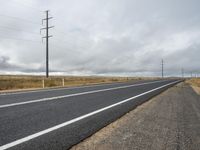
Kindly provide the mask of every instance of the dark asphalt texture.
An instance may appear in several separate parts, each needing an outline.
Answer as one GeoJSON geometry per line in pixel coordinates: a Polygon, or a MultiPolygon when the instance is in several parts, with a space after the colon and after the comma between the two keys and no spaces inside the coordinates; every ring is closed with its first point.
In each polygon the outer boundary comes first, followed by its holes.
{"type": "Polygon", "coordinates": [[[41,90],[31,91],[20,94],[20,92],[12,93],[7,93],[0,94],[0,105],[15,103],[27,101],[39,99],[60,96],[77,93],[85,92],[94,90],[98,90],[102,89],[118,87],[135,84],[146,83],[151,82],[153,81],[134,81],[136,82],[131,82],[123,83],[123,82],[107,84],[100,84],[88,86],[84,86],[68,88],[60,88],[45,90],[41,90]]]}
{"type": "MultiPolygon", "coordinates": [[[[95,93],[71,97],[55,100],[28,104],[10,107],[0,108],[0,146],[4,145],[27,136],[65,122],[94,111],[118,102],[161,86],[176,81],[174,80],[163,80],[163,81],[154,83],[121,89],[118,89],[110,91],[106,91],[95,93]]],[[[24,150],[52,150],[50,149],[57,150],[68,149],[79,142],[115,120],[123,115],[137,106],[170,87],[170,86],[164,88],[145,95],[128,102],[112,108],[87,118],[54,131],[31,140],[13,147],[9,149],[24,150]]],[[[135,83],[119,83],[77,88],[70,88],[51,91],[44,91],[7,95],[0,95],[0,105],[2,105],[33,100],[70,94],[109,88],[148,82],[153,82],[151,81],[142,81],[135,83]]]]}

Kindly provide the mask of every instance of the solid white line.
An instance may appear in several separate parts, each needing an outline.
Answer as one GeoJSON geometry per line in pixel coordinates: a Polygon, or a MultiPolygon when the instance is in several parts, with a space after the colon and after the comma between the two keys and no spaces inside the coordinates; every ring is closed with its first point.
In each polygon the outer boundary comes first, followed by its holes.
{"type": "Polygon", "coordinates": [[[67,121],[63,123],[50,128],[44,130],[28,136],[15,141],[4,145],[0,147],[0,150],[4,150],[20,144],[28,141],[43,135],[58,129],[66,126],[79,121],[83,119],[87,118],[96,114],[102,112],[111,108],[122,104],[137,98],[147,94],[163,88],[168,86],[180,82],[178,81],[174,81],[176,82],[169,83],[165,85],[159,87],[140,94],[127,99],[123,100],[119,102],[108,106],[97,110],[92,112],[79,117],[73,119],[69,121],[67,121]]]}
{"type": "Polygon", "coordinates": [[[64,90],[73,89],[71,90],[75,89],[79,89],[91,87],[96,87],[101,86],[120,84],[127,83],[125,82],[117,82],[113,83],[104,83],[89,85],[82,86],[68,87],[62,87],[45,89],[32,90],[28,91],[14,92],[0,93],[0,96],[15,95],[21,94],[32,93],[48,92],[53,91],[64,90]]]}
{"type": "Polygon", "coordinates": [[[165,82],[162,80],[160,81],[158,81],[143,83],[130,85],[118,87],[103,89],[90,91],[78,93],[66,95],[53,97],[47,98],[38,99],[34,100],[30,100],[28,101],[15,103],[0,105],[0,109],[3,108],[5,108],[15,106],[28,104],[32,103],[36,103],[46,101],[50,101],[64,98],[78,96],[83,95],[96,93],[101,92],[114,90],[127,88],[131,87],[144,85],[160,82],[165,82]]]}

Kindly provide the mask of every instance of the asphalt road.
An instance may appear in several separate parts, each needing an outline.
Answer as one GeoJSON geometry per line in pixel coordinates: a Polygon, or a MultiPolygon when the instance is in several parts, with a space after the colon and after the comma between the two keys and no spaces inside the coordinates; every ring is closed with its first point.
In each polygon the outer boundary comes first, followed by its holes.
{"type": "Polygon", "coordinates": [[[146,81],[122,83],[117,83],[71,88],[66,88],[45,90],[16,93],[0,94],[0,150],[6,149],[27,150],[35,150],[68,149],[79,142],[113,121],[134,108],[138,105],[146,101],[151,97],[156,95],[177,83],[181,80],[157,80],[155,81],[146,81]]]}
{"type": "Polygon", "coordinates": [[[199,150],[200,148],[200,95],[197,95],[190,85],[183,82],[167,90],[158,96],[151,99],[151,100],[131,111],[116,121],[110,124],[105,128],[96,133],[79,144],[73,147],[69,150],[199,150]]]}

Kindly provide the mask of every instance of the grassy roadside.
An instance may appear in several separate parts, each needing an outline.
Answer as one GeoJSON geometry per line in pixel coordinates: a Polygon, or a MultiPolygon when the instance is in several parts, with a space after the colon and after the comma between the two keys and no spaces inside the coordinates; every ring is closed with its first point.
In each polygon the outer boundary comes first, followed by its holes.
{"type": "Polygon", "coordinates": [[[186,80],[186,83],[190,84],[192,88],[193,88],[196,93],[200,95],[200,78],[194,78],[186,80]]]}
{"type": "Polygon", "coordinates": [[[57,76],[51,77],[47,79],[41,76],[23,76],[5,75],[0,75],[0,91],[15,90],[24,89],[28,89],[43,88],[43,79],[45,88],[56,87],[64,86],[63,85],[63,80],[64,78],[64,83],[66,87],[83,85],[87,85],[101,83],[123,82],[130,81],[135,81],[145,79],[152,79],[154,78],[150,78],[130,77],[99,77],[89,76],[85,77],[71,76],[57,76]]]}

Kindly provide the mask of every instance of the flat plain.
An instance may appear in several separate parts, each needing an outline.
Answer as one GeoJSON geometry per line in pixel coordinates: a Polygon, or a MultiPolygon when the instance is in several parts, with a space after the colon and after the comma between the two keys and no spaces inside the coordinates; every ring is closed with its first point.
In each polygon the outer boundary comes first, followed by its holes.
{"type": "Polygon", "coordinates": [[[131,77],[110,77],[90,76],[53,76],[48,78],[42,77],[44,76],[39,76],[13,75],[0,75],[0,91],[12,90],[31,89],[43,88],[43,80],[44,82],[44,86],[45,88],[56,87],[62,87],[63,85],[63,79],[64,81],[64,85],[65,87],[78,86],[95,84],[104,83],[122,82],[131,81],[135,81],[147,79],[149,80],[155,78],[151,78],[131,77]]]}

